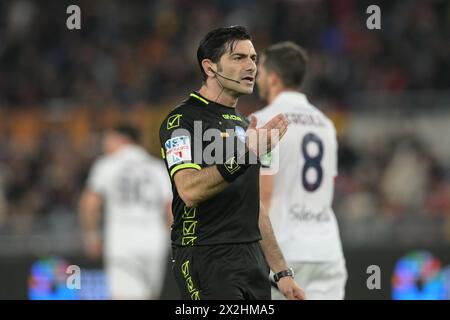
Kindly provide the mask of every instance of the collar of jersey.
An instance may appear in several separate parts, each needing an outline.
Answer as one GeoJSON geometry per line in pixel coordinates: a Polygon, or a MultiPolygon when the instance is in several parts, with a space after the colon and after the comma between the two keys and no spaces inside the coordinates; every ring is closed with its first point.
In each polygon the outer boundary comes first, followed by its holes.
{"type": "Polygon", "coordinates": [[[211,103],[211,101],[210,101],[201,95],[197,92],[193,92],[191,93],[190,94],[190,99],[193,103],[203,105],[207,105],[211,103]]]}
{"type": "Polygon", "coordinates": [[[299,101],[301,101],[301,105],[304,106],[309,106],[310,104],[305,94],[298,91],[283,91],[285,92],[281,92],[272,102],[271,105],[274,106],[274,105],[281,106],[285,106],[295,104],[293,105],[298,105],[299,101]]]}
{"type": "Polygon", "coordinates": [[[217,103],[206,98],[197,92],[193,91],[195,92],[190,93],[189,100],[189,101],[195,105],[204,106],[208,105],[210,106],[212,105],[217,106],[228,109],[236,109],[233,107],[227,106],[217,103]]]}

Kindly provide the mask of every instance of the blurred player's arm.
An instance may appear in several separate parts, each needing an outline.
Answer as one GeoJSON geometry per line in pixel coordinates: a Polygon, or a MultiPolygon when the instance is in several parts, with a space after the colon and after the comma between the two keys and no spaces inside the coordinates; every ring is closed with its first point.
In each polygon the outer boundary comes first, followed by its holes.
{"type": "Polygon", "coordinates": [[[173,213],[171,207],[172,201],[170,200],[171,201],[167,201],[165,205],[165,211],[167,227],[170,230],[173,223],[173,213]]]}
{"type": "Polygon", "coordinates": [[[174,177],[174,181],[178,192],[181,198],[186,205],[186,206],[191,207],[195,206],[199,203],[204,201],[223,191],[229,184],[222,176],[219,172],[216,166],[210,166],[200,170],[190,169],[185,169],[177,172],[174,177]]]}
{"type": "Polygon", "coordinates": [[[82,229],[85,248],[87,255],[92,258],[98,258],[101,256],[102,248],[102,238],[100,230],[100,225],[102,210],[102,202],[103,204],[102,196],[86,187],[81,197],[79,207],[79,215],[82,229]]]}
{"type": "MultiPolygon", "coordinates": [[[[269,217],[262,203],[260,204],[259,226],[262,238],[260,243],[267,262],[274,273],[289,269],[277,241],[275,237],[269,217]]],[[[303,291],[294,280],[292,277],[287,276],[280,279],[277,284],[279,290],[288,300],[305,300],[305,295],[303,291]]]]}

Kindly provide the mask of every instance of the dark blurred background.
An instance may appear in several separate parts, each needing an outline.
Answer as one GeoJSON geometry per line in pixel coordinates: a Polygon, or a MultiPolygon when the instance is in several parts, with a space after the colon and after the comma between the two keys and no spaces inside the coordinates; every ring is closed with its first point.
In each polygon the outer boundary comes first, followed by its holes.
{"type": "MultiPolygon", "coordinates": [[[[390,299],[395,285],[394,268],[399,259],[416,250],[425,250],[436,258],[443,270],[450,260],[450,2],[445,0],[362,1],[350,0],[296,0],[134,1],[64,1],[0,0],[0,270],[0,284],[8,279],[8,289],[0,293],[1,298],[28,298],[27,292],[32,262],[54,255],[89,265],[83,258],[81,237],[77,219],[77,202],[91,163],[100,154],[99,139],[102,132],[125,118],[143,130],[145,147],[155,156],[159,155],[158,129],[163,116],[190,92],[201,86],[196,51],[200,38],[214,27],[242,24],[250,30],[257,51],[277,41],[291,40],[305,47],[310,57],[307,77],[302,89],[314,104],[321,109],[336,123],[339,141],[339,176],[336,182],[335,205],[349,271],[347,298],[390,299]],[[365,269],[371,264],[382,265],[384,286],[381,291],[367,291],[365,269]],[[81,9],[81,30],[68,30],[66,7],[76,3],[81,9]],[[381,30],[368,30],[366,7],[376,3],[381,9],[381,30]],[[20,270],[21,265],[23,277],[15,282],[7,273],[20,270]]],[[[240,99],[239,110],[246,115],[264,106],[255,94],[240,99]]],[[[422,252],[421,258],[413,258],[419,269],[433,258],[422,252]]],[[[450,298],[450,272],[439,274],[449,282],[443,286],[450,298]]],[[[165,298],[173,298],[170,287],[165,298]]]]}

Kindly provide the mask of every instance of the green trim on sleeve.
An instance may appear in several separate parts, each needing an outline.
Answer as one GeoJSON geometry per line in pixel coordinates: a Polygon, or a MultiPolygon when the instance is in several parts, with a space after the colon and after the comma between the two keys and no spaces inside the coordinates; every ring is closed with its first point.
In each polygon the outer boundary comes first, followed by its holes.
{"type": "Polygon", "coordinates": [[[190,168],[198,170],[202,170],[201,169],[200,165],[193,163],[187,163],[185,164],[181,164],[174,167],[170,172],[170,177],[174,177],[172,176],[178,171],[182,169],[190,168]]]}

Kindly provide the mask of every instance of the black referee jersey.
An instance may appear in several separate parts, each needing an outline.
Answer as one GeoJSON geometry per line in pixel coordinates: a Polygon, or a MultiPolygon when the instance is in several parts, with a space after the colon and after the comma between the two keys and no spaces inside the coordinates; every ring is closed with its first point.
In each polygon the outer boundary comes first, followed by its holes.
{"type": "Polygon", "coordinates": [[[209,133],[214,129],[219,132],[225,146],[228,139],[234,138],[228,133],[233,132],[239,138],[243,138],[248,125],[247,120],[232,107],[228,107],[209,100],[194,91],[188,98],[170,112],[163,122],[160,128],[161,151],[172,183],[173,198],[172,209],[174,216],[171,238],[173,246],[196,246],[254,242],[261,239],[258,225],[259,207],[259,164],[251,165],[244,174],[239,177],[221,192],[192,208],[186,206],[177,191],[173,178],[178,171],[188,168],[198,170],[215,164],[204,157],[214,140],[209,133]]]}

